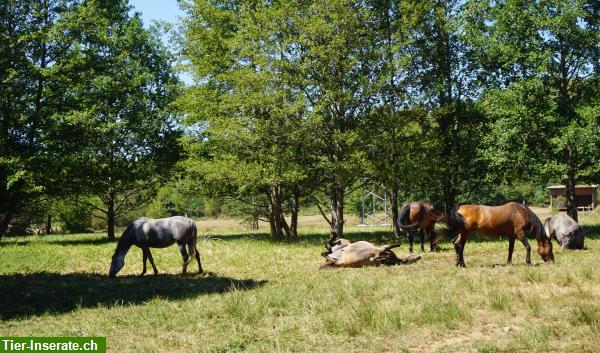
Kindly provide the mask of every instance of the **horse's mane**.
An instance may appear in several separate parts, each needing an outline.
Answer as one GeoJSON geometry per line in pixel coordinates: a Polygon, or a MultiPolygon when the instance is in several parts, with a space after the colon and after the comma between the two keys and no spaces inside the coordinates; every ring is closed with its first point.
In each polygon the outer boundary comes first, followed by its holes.
{"type": "Polygon", "coordinates": [[[539,218],[529,207],[524,205],[520,205],[524,210],[527,214],[529,225],[529,232],[535,235],[537,240],[541,240],[545,245],[549,240],[549,239],[539,218]]]}

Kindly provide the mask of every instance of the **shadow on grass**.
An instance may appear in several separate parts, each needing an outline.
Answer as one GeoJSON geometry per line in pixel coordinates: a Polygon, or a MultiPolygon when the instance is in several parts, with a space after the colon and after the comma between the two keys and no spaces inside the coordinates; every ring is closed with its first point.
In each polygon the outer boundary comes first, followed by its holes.
{"type": "Polygon", "coordinates": [[[28,240],[20,240],[16,241],[0,241],[0,247],[11,246],[24,246],[29,244],[31,242],[28,240]]]}
{"type": "Polygon", "coordinates": [[[0,241],[0,246],[17,246],[26,245],[32,242],[32,237],[34,238],[33,242],[41,242],[49,244],[68,246],[75,245],[102,245],[112,243],[116,243],[117,239],[110,239],[105,236],[100,237],[100,235],[91,238],[88,233],[84,236],[67,234],[69,235],[54,234],[47,237],[43,235],[41,236],[30,235],[5,237],[4,241],[0,241]],[[61,238],[56,239],[55,235],[61,236],[61,238]]]}
{"type": "Polygon", "coordinates": [[[88,238],[90,237],[76,239],[76,235],[68,238],[62,239],[51,240],[46,243],[66,246],[77,245],[102,245],[112,243],[116,243],[118,239],[109,239],[108,237],[104,236],[100,238],[88,238]]]}
{"type": "Polygon", "coordinates": [[[124,304],[142,304],[155,298],[176,299],[190,298],[206,294],[226,292],[232,290],[249,290],[264,285],[267,281],[257,281],[250,279],[243,280],[213,275],[200,275],[184,277],[180,275],[172,275],[166,274],[155,276],[120,276],[112,279],[105,275],[82,273],[63,274],[43,272],[26,274],[0,275],[0,292],[3,298],[0,302],[0,319],[6,320],[48,313],[67,313],[79,308],[90,308],[100,305],[109,307],[124,304]]]}
{"type": "Polygon", "coordinates": [[[600,224],[596,224],[590,225],[592,224],[588,224],[584,225],[580,225],[583,230],[586,238],[595,239],[600,239],[600,224]]]}

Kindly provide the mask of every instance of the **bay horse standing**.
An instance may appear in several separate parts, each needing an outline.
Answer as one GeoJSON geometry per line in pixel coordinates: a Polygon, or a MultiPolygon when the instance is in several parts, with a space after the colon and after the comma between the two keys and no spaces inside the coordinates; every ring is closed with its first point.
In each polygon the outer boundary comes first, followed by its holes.
{"type": "Polygon", "coordinates": [[[439,240],[435,231],[435,225],[437,221],[445,221],[445,216],[444,212],[435,209],[431,203],[423,202],[411,202],[403,206],[398,217],[398,225],[408,232],[409,246],[409,250],[412,254],[413,250],[414,234],[418,229],[420,235],[421,251],[424,251],[424,240],[426,234],[429,239],[430,243],[430,251],[434,251],[438,240],[439,240]]]}
{"type": "Polygon", "coordinates": [[[511,264],[515,240],[519,239],[526,248],[526,263],[531,266],[531,260],[530,256],[531,248],[525,233],[530,233],[535,236],[538,244],[538,253],[545,262],[554,260],[551,240],[546,234],[540,220],[528,207],[516,202],[512,202],[499,206],[469,205],[463,205],[451,211],[448,220],[448,235],[455,237],[453,241],[456,253],[456,266],[465,267],[463,253],[466,242],[474,232],[486,236],[492,237],[507,236],[509,241],[508,256],[508,263],[511,264]]]}
{"type": "Polygon", "coordinates": [[[173,217],[158,219],[140,218],[128,225],[118,242],[116,249],[113,256],[109,272],[109,277],[114,277],[121,270],[125,263],[124,259],[131,246],[135,245],[142,249],[143,255],[143,269],[140,275],[143,276],[146,272],[146,263],[149,258],[155,275],[159,274],[149,248],[164,248],[177,243],[181,254],[183,258],[183,274],[186,274],[187,266],[195,257],[197,261],[200,273],[203,272],[199,253],[196,247],[197,241],[197,228],[195,222],[188,218],[180,216],[173,217]]]}

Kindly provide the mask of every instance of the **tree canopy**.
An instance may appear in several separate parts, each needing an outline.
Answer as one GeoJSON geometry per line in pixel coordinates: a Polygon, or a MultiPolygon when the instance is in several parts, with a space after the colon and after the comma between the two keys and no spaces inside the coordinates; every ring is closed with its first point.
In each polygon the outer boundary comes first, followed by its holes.
{"type": "Polygon", "coordinates": [[[115,217],[139,205],[146,214],[166,215],[213,207],[226,201],[256,221],[267,220],[273,239],[296,238],[300,209],[312,208],[326,219],[335,238],[343,235],[349,203],[365,183],[376,183],[391,195],[394,220],[403,201],[426,200],[447,211],[461,203],[496,203],[516,199],[527,201],[538,200],[549,183],[565,183],[568,214],[577,219],[576,183],[598,183],[599,135],[600,6],[592,0],[466,0],[445,1],[341,0],[316,1],[180,0],[184,15],[177,36],[180,51],[177,58],[162,45],[159,27],[145,27],[125,0],[30,0],[3,2],[0,6],[0,109],[0,211],[0,234],[18,211],[37,212],[53,199],[67,200],[91,207],[106,218],[109,236],[114,236],[115,217]],[[177,63],[192,76],[192,83],[183,88],[174,73],[177,63]]]}

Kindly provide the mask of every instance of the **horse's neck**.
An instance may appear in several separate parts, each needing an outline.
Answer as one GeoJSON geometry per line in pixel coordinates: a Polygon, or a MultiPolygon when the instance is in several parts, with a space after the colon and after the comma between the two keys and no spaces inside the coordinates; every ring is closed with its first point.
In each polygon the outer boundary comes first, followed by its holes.
{"type": "Polygon", "coordinates": [[[119,239],[118,244],[115,253],[119,254],[119,256],[123,256],[124,257],[132,246],[132,242],[128,239],[126,235],[124,235],[119,239]]]}

